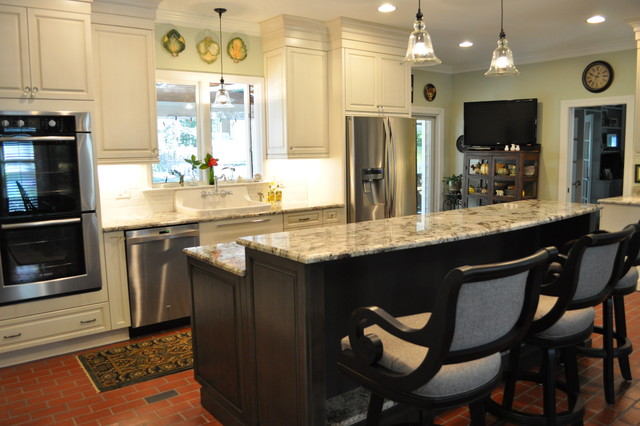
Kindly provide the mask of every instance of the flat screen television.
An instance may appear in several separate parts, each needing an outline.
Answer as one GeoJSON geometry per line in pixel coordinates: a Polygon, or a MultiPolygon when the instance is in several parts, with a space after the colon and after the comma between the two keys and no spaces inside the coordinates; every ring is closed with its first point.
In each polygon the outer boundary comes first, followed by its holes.
{"type": "Polygon", "coordinates": [[[504,145],[513,144],[524,146],[537,144],[537,117],[538,103],[537,98],[531,99],[501,100],[494,101],[470,102],[464,102],[464,145],[468,147],[492,147],[496,149],[503,149],[504,145]]]}

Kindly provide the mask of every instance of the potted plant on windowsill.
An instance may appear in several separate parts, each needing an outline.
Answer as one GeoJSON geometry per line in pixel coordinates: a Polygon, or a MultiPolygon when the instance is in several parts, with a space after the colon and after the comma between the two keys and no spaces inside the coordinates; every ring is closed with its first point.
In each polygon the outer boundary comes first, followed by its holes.
{"type": "Polygon", "coordinates": [[[462,175],[463,174],[455,175],[456,174],[446,177],[443,178],[442,182],[448,185],[449,192],[452,193],[460,192],[461,189],[462,175]]]}

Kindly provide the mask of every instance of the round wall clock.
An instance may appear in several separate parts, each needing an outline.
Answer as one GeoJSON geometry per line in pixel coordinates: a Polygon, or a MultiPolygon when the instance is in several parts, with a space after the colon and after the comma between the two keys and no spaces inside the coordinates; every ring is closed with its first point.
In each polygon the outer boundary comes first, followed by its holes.
{"type": "Polygon", "coordinates": [[[582,75],[582,83],[587,90],[594,93],[599,93],[604,91],[609,88],[613,81],[614,74],[612,66],[607,62],[598,60],[600,61],[595,61],[586,66],[582,75]]]}

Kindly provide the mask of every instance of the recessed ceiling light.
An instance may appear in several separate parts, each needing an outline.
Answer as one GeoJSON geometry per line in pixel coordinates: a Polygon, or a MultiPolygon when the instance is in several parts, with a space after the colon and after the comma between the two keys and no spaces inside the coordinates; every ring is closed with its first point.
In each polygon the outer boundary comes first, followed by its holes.
{"type": "Polygon", "coordinates": [[[378,7],[378,11],[382,13],[388,13],[392,12],[396,10],[396,6],[390,3],[384,3],[378,7]]]}
{"type": "Polygon", "coordinates": [[[605,17],[604,17],[600,15],[596,15],[587,19],[587,22],[591,24],[595,24],[604,22],[606,20],[605,17]]]}
{"type": "Polygon", "coordinates": [[[463,47],[469,47],[473,46],[473,42],[469,41],[464,41],[458,44],[460,45],[458,46],[463,47]]]}

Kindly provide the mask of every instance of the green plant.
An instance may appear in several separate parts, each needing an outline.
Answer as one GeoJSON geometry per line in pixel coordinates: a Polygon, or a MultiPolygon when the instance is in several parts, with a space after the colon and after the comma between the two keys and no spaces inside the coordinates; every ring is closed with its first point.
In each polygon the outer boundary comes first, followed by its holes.
{"type": "Polygon", "coordinates": [[[442,178],[442,182],[451,186],[461,185],[462,179],[462,174],[456,175],[455,174],[450,176],[442,178]]]}

